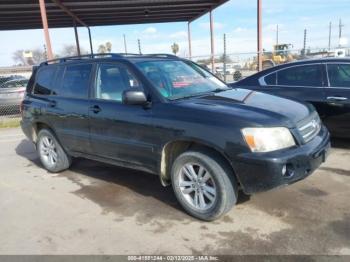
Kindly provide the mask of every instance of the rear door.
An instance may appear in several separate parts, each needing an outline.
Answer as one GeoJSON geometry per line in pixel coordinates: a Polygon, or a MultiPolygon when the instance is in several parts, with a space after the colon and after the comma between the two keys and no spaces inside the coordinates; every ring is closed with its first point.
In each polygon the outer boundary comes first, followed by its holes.
{"type": "Polygon", "coordinates": [[[326,106],[326,115],[324,121],[327,126],[331,132],[334,136],[350,138],[350,63],[328,63],[327,68],[329,83],[329,87],[325,89],[326,91],[326,97],[327,101],[326,106]]]}
{"type": "Polygon", "coordinates": [[[269,74],[263,77],[258,81],[262,84],[261,91],[266,92],[285,97],[308,102],[312,103],[316,107],[321,115],[323,112],[323,105],[325,98],[325,91],[324,87],[326,82],[325,71],[325,66],[322,64],[308,64],[306,65],[298,65],[285,68],[269,74]]]}
{"type": "Polygon", "coordinates": [[[83,63],[85,64],[72,64],[59,66],[57,74],[55,87],[51,94],[48,104],[47,111],[56,127],[56,132],[64,146],[69,150],[81,153],[89,153],[91,150],[90,146],[89,133],[88,113],[89,105],[89,91],[91,83],[93,64],[83,63]]]}
{"type": "Polygon", "coordinates": [[[154,135],[152,123],[152,109],[139,105],[126,105],[122,103],[122,91],[132,88],[144,89],[139,77],[125,64],[120,62],[106,63],[100,63],[97,67],[96,72],[94,93],[91,99],[89,112],[90,118],[90,128],[91,146],[95,155],[123,163],[128,166],[132,165],[141,168],[154,171],[156,167],[156,160],[154,154],[154,135]]]}

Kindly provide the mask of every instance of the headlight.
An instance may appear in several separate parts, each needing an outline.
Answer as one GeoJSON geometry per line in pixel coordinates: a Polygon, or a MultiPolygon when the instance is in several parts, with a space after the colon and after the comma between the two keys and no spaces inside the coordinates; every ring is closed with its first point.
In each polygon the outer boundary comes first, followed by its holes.
{"type": "Polygon", "coordinates": [[[271,128],[246,128],[242,129],[242,133],[248,146],[249,146],[252,152],[268,152],[291,147],[295,145],[294,139],[288,128],[282,127],[273,127],[271,128]]]}

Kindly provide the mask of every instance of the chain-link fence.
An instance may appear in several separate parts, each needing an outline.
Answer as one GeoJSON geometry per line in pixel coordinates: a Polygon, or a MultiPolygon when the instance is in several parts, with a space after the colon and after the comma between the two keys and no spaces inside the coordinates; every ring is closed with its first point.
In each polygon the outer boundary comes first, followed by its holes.
{"type": "MultiPolygon", "coordinates": [[[[232,82],[237,81],[258,72],[258,61],[256,52],[250,52],[248,53],[235,53],[216,55],[213,60],[212,60],[210,55],[204,56],[196,56],[191,58],[191,59],[212,72],[226,82],[232,82]]],[[[311,49],[290,49],[290,45],[283,44],[276,46],[274,50],[268,52],[264,51],[262,55],[262,68],[263,70],[277,65],[300,60],[330,57],[350,57],[350,47],[344,47],[330,50],[325,48],[311,49]]]]}
{"type": "Polygon", "coordinates": [[[24,94],[25,94],[26,86],[28,82],[28,78],[27,74],[11,74],[11,72],[4,72],[0,76],[0,123],[8,119],[12,119],[20,117],[20,105],[22,101],[24,94]]]}

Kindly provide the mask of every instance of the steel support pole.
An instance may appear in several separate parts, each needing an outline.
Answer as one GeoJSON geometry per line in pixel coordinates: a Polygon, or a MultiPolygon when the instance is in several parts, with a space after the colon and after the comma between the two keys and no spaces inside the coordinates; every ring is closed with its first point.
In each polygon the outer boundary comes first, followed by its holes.
{"type": "Polygon", "coordinates": [[[191,31],[190,22],[188,22],[188,41],[189,55],[189,59],[192,59],[192,50],[191,35],[191,31]]]}
{"type": "Polygon", "coordinates": [[[258,66],[258,71],[261,71],[262,69],[262,57],[263,53],[262,46],[262,0],[257,0],[257,48],[258,66]]]}
{"type": "Polygon", "coordinates": [[[213,73],[215,73],[215,67],[214,62],[215,64],[214,55],[215,55],[214,52],[214,27],[212,11],[211,9],[209,13],[210,19],[210,31],[211,47],[211,68],[213,73]]]}
{"type": "Polygon", "coordinates": [[[92,56],[93,54],[93,50],[92,39],[91,34],[90,27],[87,27],[88,31],[89,38],[90,48],[90,52],[92,56]]]}
{"type": "Polygon", "coordinates": [[[127,48],[126,38],[125,34],[123,34],[124,44],[124,49],[126,55],[128,53],[127,48]]]}
{"type": "Polygon", "coordinates": [[[82,55],[81,54],[79,40],[79,38],[76,24],[74,21],[74,29],[75,37],[77,52],[78,56],[82,55]]]}
{"type": "Polygon", "coordinates": [[[43,0],[39,0],[40,9],[42,21],[44,33],[46,44],[47,50],[47,54],[48,60],[54,59],[53,58],[53,54],[52,49],[49,32],[48,25],[46,10],[45,1],[43,0]]]}

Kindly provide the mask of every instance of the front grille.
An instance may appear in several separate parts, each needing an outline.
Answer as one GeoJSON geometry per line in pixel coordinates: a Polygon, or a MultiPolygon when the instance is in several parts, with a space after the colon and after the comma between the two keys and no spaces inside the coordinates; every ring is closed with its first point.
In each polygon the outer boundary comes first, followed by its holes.
{"type": "Polygon", "coordinates": [[[310,141],[320,132],[322,124],[321,125],[321,121],[317,113],[315,113],[315,114],[303,121],[298,125],[298,130],[304,141],[306,143],[310,141]]]}

